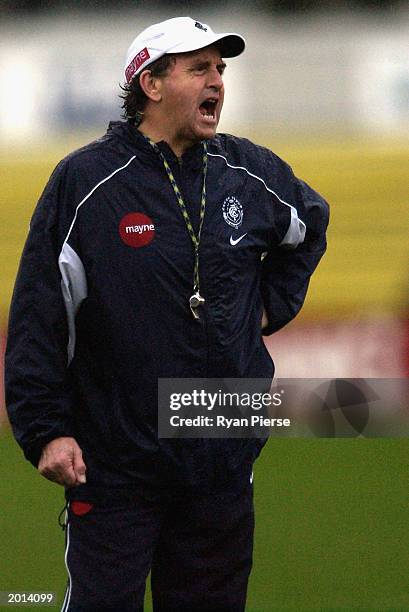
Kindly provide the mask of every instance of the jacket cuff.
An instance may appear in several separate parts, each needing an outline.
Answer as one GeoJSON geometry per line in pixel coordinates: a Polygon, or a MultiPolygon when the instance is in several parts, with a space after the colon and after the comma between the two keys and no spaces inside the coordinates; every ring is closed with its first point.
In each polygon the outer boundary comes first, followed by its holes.
{"type": "Polygon", "coordinates": [[[65,431],[61,431],[59,432],[55,431],[46,435],[36,438],[33,442],[29,444],[23,449],[26,459],[37,469],[40,458],[44,447],[51,441],[60,437],[76,437],[73,433],[65,431]]]}

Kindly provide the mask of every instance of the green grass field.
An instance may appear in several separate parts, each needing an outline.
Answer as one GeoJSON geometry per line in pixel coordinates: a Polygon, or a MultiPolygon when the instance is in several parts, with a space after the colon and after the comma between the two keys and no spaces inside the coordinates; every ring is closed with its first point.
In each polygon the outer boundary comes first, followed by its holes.
{"type": "MultiPolygon", "coordinates": [[[[255,466],[256,533],[254,567],[250,583],[247,612],[294,611],[409,611],[408,569],[409,565],[409,516],[408,482],[409,444],[407,440],[321,440],[271,439],[255,466]]],[[[61,604],[66,580],[63,558],[64,535],[57,523],[57,517],[63,505],[62,489],[42,478],[25,462],[21,453],[9,434],[4,430],[0,435],[2,472],[1,495],[1,539],[0,590],[17,590],[56,591],[61,604]]],[[[147,600],[146,610],[152,610],[147,600]]]]}

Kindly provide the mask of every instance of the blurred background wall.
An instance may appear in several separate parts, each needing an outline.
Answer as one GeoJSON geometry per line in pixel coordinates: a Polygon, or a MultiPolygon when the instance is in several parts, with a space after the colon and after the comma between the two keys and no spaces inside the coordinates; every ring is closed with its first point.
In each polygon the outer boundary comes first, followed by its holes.
{"type": "MultiPolygon", "coordinates": [[[[318,134],[339,132],[407,136],[409,129],[409,57],[407,51],[409,28],[408,11],[358,12],[350,10],[342,13],[332,11],[304,12],[285,16],[262,12],[255,2],[253,12],[248,12],[248,4],[237,3],[233,18],[227,9],[220,10],[220,3],[210,10],[206,2],[206,10],[195,8],[194,15],[202,20],[209,19],[215,29],[238,30],[248,39],[248,47],[244,56],[230,62],[227,78],[229,94],[227,98],[222,128],[243,131],[257,128],[270,134],[318,134]]],[[[45,10],[38,13],[3,13],[1,25],[0,60],[0,125],[3,138],[15,142],[55,136],[67,130],[100,130],[107,118],[119,118],[117,93],[122,71],[125,50],[137,32],[153,22],[177,14],[182,10],[159,9],[160,3],[155,3],[156,11],[137,10],[115,3],[115,9],[90,12],[45,10]]],[[[77,9],[90,3],[76,2],[77,9]]]]}
{"type": "Polygon", "coordinates": [[[18,263],[33,208],[53,167],[65,154],[103,132],[109,120],[121,118],[119,92],[125,52],[136,33],[153,22],[186,13],[210,24],[217,31],[238,31],[247,38],[247,51],[240,57],[229,61],[225,79],[227,95],[219,131],[233,132],[270,147],[292,165],[294,172],[323,194],[332,206],[328,251],[312,281],[303,312],[288,328],[266,340],[281,376],[396,377],[407,374],[406,325],[408,306],[409,64],[409,10],[406,2],[357,1],[317,2],[302,0],[219,3],[154,2],[19,2],[0,2],[0,150],[1,172],[0,195],[1,268],[0,285],[0,330],[4,347],[8,308],[18,263]]]}

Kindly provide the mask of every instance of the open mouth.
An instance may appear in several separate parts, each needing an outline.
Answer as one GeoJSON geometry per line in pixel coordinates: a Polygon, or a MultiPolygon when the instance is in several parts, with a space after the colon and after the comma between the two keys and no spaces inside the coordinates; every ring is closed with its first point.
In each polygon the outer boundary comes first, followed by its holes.
{"type": "Polygon", "coordinates": [[[204,100],[199,107],[199,111],[203,117],[207,118],[208,119],[215,119],[216,113],[217,99],[215,98],[209,98],[205,100],[204,100]]]}

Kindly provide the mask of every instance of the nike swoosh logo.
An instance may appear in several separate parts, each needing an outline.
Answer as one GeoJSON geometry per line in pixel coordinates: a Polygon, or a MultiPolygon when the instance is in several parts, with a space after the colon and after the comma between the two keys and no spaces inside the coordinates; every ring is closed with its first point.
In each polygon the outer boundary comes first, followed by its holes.
{"type": "Polygon", "coordinates": [[[240,242],[240,241],[248,234],[246,233],[244,234],[238,238],[234,240],[232,234],[230,237],[230,243],[233,247],[234,246],[240,242]]]}

